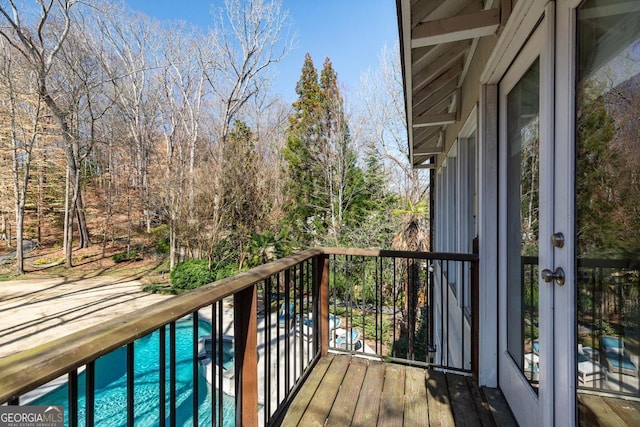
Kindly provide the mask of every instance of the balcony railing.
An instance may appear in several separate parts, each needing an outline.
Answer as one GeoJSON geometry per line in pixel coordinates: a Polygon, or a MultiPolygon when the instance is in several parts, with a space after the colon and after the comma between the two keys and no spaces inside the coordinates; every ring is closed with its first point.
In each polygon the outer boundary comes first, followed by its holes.
{"type": "MultiPolygon", "coordinates": [[[[637,260],[626,259],[578,259],[576,286],[577,302],[576,306],[577,320],[577,386],[580,391],[615,395],[640,396],[640,265],[637,260]]],[[[538,320],[538,257],[522,257],[522,285],[524,313],[522,327],[528,351],[537,354],[538,320]]],[[[537,384],[534,363],[525,367],[525,375],[537,384]]]]}
{"type": "Polygon", "coordinates": [[[474,320],[472,302],[478,299],[471,294],[478,289],[474,274],[477,270],[477,256],[469,254],[425,253],[410,253],[404,252],[327,249],[329,256],[329,308],[330,318],[341,322],[332,332],[330,343],[333,349],[378,356],[387,360],[471,373],[475,354],[473,336],[474,320]]]}
{"type": "Polygon", "coordinates": [[[345,249],[312,249],[256,268],[161,302],[139,313],[133,313],[0,360],[0,403],[14,405],[42,402],[42,397],[32,401],[33,391],[56,380],[57,404],[65,407],[65,419],[70,426],[99,424],[104,402],[108,404],[119,424],[140,425],[145,419],[155,425],[230,425],[273,425],[280,421],[291,399],[318,359],[330,349],[471,373],[477,351],[473,303],[477,302],[476,256],[345,249]]]}

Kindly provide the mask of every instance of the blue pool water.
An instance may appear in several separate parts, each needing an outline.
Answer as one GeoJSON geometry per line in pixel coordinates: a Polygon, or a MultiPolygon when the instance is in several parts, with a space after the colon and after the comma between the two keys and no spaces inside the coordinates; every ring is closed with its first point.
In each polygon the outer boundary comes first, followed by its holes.
{"type": "MultiPolygon", "coordinates": [[[[234,359],[233,340],[230,336],[225,336],[222,340],[222,357],[216,344],[216,364],[220,366],[220,359],[222,358],[222,366],[225,371],[233,370],[234,365],[234,359]]],[[[204,347],[208,356],[211,357],[212,349],[212,342],[211,338],[205,338],[204,343],[204,347]]]]}
{"type": "MultiPolygon", "coordinates": [[[[95,397],[94,414],[96,426],[104,427],[127,426],[126,395],[126,348],[121,348],[96,360],[95,397]]],[[[157,426],[159,417],[159,330],[136,341],[134,349],[135,426],[157,426]]],[[[192,367],[193,355],[193,321],[189,319],[176,322],[176,415],[177,425],[192,425],[193,377],[192,367]]],[[[201,371],[198,382],[199,416],[199,425],[211,425],[211,405],[212,391],[201,371]]],[[[66,384],[28,404],[33,405],[61,405],[65,407],[65,421],[68,422],[68,387],[66,384]]],[[[84,427],[85,415],[85,372],[78,375],[79,395],[78,399],[79,425],[84,427]]],[[[235,425],[234,410],[234,398],[223,394],[224,425],[235,425]]],[[[169,328],[165,327],[167,368],[166,403],[167,426],[169,424],[170,403],[169,398],[169,328]]],[[[199,320],[198,336],[208,335],[212,332],[208,322],[199,320]]]]}

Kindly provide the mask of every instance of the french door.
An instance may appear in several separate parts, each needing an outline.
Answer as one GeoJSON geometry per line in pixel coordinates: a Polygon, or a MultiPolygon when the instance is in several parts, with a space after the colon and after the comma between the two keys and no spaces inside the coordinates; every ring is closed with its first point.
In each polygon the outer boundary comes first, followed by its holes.
{"type": "MultiPolygon", "coordinates": [[[[640,210],[640,153],[640,3],[621,0],[558,0],[538,9],[535,28],[513,57],[498,81],[499,129],[499,247],[498,258],[499,312],[498,361],[500,386],[521,426],[574,425],[589,419],[579,419],[576,400],[580,393],[640,397],[640,295],[640,210]]],[[[607,419],[616,415],[589,412],[589,416],[607,419]]]]}
{"type": "Polygon", "coordinates": [[[498,86],[499,122],[499,163],[500,167],[499,240],[499,378],[500,386],[521,426],[554,425],[555,386],[554,381],[554,336],[560,328],[571,328],[567,325],[557,325],[554,320],[554,292],[565,283],[563,268],[556,266],[555,251],[562,246],[563,230],[557,230],[554,208],[556,204],[555,184],[556,162],[554,127],[554,78],[555,8],[551,2],[538,24],[503,76],[498,86]]]}

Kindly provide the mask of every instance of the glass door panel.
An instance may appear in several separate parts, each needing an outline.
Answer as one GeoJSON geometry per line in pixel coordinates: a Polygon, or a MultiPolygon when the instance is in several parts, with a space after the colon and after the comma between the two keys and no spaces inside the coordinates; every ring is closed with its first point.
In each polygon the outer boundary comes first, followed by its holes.
{"type": "Polygon", "coordinates": [[[507,95],[506,207],[507,211],[506,231],[507,247],[507,349],[513,359],[529,382],[537,388],[539,377],[538,302],[538,279],[537,266],[538,262],[539,188],[539,115],[540,95],[539,60],[536,60],[507,95]]]}
{"type": "Polygon", "coordinates": [[[640,375],[638,369],[640,360],[640,4],[636,2],[609,0],[590,0],[583,3],[577,10],[576,121],[576,194],[575,199],[576,245],[577,381],[578,389],[636,396],[640,396],[640,375]]]}
{"type": "Polygon", "coordinates": [[[552,422],[553,408],[553,285],[540,284],[539,264],[553,266],[553,257],[550,239],[542,238],[552,234],[553,211],[551,202],[541,203],[553,199],[553,137],[551,131],[553,109],[548,106],[553,103],[553,58],[545,48],[552,34],[552,3],[533,32],[500,81],[498,89],[500,154],[499,277],[500,323],[499,347],[499,384],[520,426],[532,426],[552,422]]]}

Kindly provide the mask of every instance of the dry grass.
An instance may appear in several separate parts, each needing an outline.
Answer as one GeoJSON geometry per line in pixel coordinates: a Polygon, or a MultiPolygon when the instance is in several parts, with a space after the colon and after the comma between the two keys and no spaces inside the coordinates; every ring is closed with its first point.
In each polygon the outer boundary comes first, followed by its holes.
{"type": "MultiPolygon", "coordinates": [[[[118,253],[126,252],[126,246],[120,244],[108,245],[103,249],[102,245],[95,244],[87,248],[73,250],[73,268],[64,267],[64,254],[60,248],[41,247],[28,254],[25,258],[25,265],[26,275],[20,277],[26,279],[31,277],[38,278],[52,277],[83,278],[107,275],[142,279],[149,283],[168,283],[168,274],[165,274],[163,266],[164,258],[154,254],[150,251],[146,251],[139,260],[116,263],[112,260],[112,256],[118,253]]],[[[8,263],[0,267],[0,279],[16,279],[14,263],[8,263]]],[[[140,247],[137,243],[135,247],[140,247]]]]}

